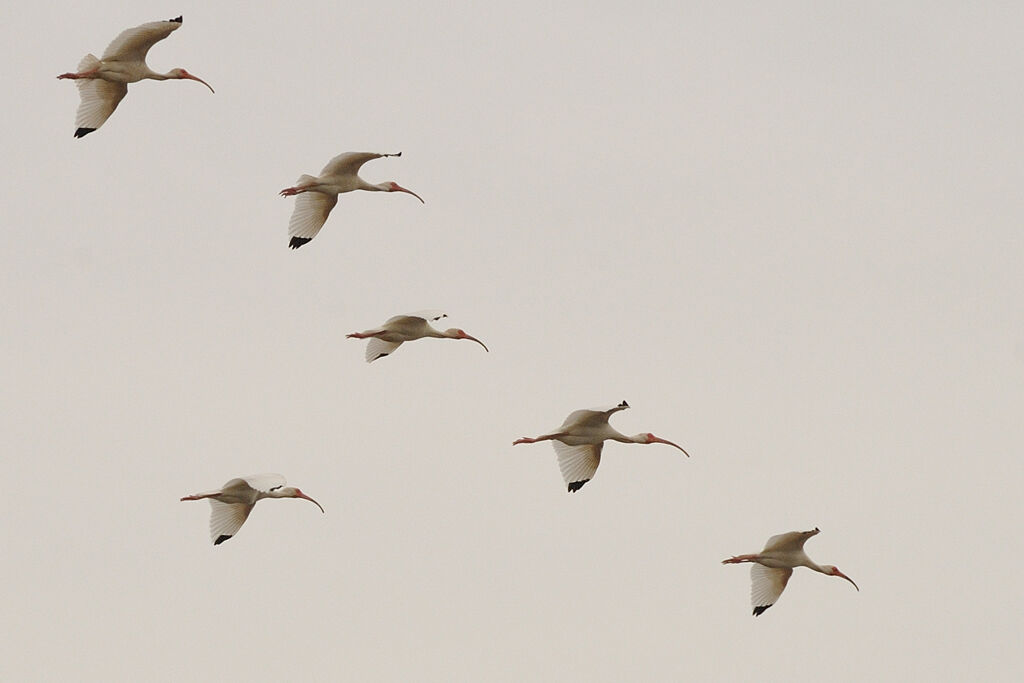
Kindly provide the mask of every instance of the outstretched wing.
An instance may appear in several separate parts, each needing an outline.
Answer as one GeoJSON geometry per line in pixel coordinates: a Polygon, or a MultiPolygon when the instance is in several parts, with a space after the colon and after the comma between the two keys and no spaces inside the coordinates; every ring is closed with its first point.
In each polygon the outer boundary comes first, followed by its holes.
{"type": "Polygon", "coordinates": [[[331,159],[321,171],[321,176],[330,175],[353,175],[357,174],[362,165],[371,160],[388,156],[400,156],[400,153],[396,154],[387,154],[364,152],[345,152],[331,159]]]}
{"type": "Polygon", "coordinates": [[[97,78],[84,78],[74,81],[79,88],[80,101],[75,120],[76,129],[74,137],[81,138],[101,127],[114,111],[127,93],[128,88],[126,83],[108,81],[97,78]]]}
{"type": "Polygon", "coordinates": [[[604,442],[594,445],[588,444],[576,446],[570,446],[559,441],[551,440],[557,455],[559,467],[569,492],[574,492],[578,490],[594,476],[599,465],[604,442]]]}
{"type": "Polygon", "coordinates": [[[282,475],[274,473],[265,473],[252,475],[241,478],[250,488],[263,492],[269,492],[281,488],[286,484],[286,480],[282,475]]]}
{"type": "MultiPolygon", "coordinates": [[[[337,203],[337,194],[330,195],[312,191],[298,194],[289,225],[288,234],[290,238],[289,248],[295,249],[312,240],[322,228],[332,210],[337,203]]],[[[302,178],[310,178],[308,175],[302,178]]],[[[301,177],[299,183],[303,182],[301,177]]]]}
{"type": "Polygon", "coordinates": [[[214,545],[218,545],[234,536],[245,522],[254,506],[253,504],[237,503],[233,504],[225,503],[210,497],[211,510],[210,527],[210,534],[214,545]]]}
{"type": "Polygon", "coordinates": [[[392,354],[403,342],[388,342],[375,337],[369,339],[366,349],[365,356],[366,362],[372,362],[380,358],[392,354]]]}
{"type": "Polygon", "coordinates": [[[770,568],[754,562],[751,566],[751,600],[754,616],[760,615],[777,601],[785,588],[792,573],[792,568],[770,568]]]}
{"type": "Polygon", "coordinates": [[[102,59],[106,61],[145,61],[148,51],[154,44],[167,37],[182,25],[182,16],[171,20],[146,23],[136,27],[127,29],[120,33],[108,46],[103,54],[102,59]]]}
{"type": "Polygon", "coordinates": [[[795,531],[776,535],[769,538],[762,552],[771,551],[784,551],[784,552],[801,550],[808,539],[820,533],[820,529],[816,528],[809,531],[795,531]]]}
{"type": "Polygon", "coordinates": [[[560,428],[577,427],[584,427],[595,426],[602,423],[607,423],[611,415],[622,410],[629,408],[627,403],[624,401],[616,406],[605,407],[592,409],[583,409],[572,412],[565,420],[560,428]]]}

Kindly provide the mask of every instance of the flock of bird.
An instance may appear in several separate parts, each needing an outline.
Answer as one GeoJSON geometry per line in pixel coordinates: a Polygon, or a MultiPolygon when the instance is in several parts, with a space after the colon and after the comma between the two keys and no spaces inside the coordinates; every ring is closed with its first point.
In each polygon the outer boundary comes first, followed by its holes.
{"type": "MultiPolygon", "coordinates": [[[[182,26],[182,16],[166,21],[149,22],[123,31],[108,46],[100,59],[89,53],[80,61],[77,71],[61,74],[56,78],[75,80],[80,96],[74,137],[81,138],[103,126],[127,93],[128,84],[144,80],[194,80],[214,91],[211,85],[180,67],[163,74],[152,71],[144,61],[151,47],[182,26]]],[[[320,231],[337,202],[338,195],[355,190],[408,193],[423,202],[420,196],[395,182],[367,183],[357,173],[369,160],[400,155],[363,152],[350,152],[337,155],[325,166],[318,177],[302,174],[294,186],[280,191],[281,197],[297,196],[288,229],[289,248],[296,249],[311,241],[320,231]]],[[[624,401],[611,408],[573,411],[556,430],[539,436],[518,438],[512,445],[552,441],[561,473],[570,494],[582,488],[597,472],[605,440],[636,444],[667,444],[690,456],[681,446],[647,432],[628,437],[610,426],[609,418],[630,406],[624,401]]],[[[723,560],[723,564],[752,563],[751,571],[753,616],[759,616],[779,599],[795,567],[802,566],[821,573],[846,579],[859,591],[857,584],[833,565],[816,565],[802,549],[807,540],[820,532],[816,529],[772,536],[760,553],[740,555],[723,560]]],[[[215,546],[236,535],[258,501],[267,498],[298,498],[308,500],[324,511],[318,502],[297,488],[285,486],[285,479],[279,474],[264,474],[232,479],[217,490],[181,497],[181,501],[207,500],[211,503],[210,535],[215,546]]],[[[394,316],[378,327],[349,334],[347,338],[368,339],[365,358],[368,363],[393,353],[405,342],[426,338],[473,340],[487,350],[486,344],[458,328],[440,330],[431,325],[447,316],[439,312],[394,316]]]]}

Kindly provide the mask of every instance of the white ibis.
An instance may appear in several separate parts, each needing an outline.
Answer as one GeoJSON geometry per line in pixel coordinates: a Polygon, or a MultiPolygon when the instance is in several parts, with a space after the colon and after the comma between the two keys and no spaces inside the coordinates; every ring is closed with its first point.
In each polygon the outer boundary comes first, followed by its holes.
{"type": "Polygon", "coordinates": [[[285,487],[286,480],[280,474],[259,474],[230,480],[220,490],[181,497],[181,501],[208,499],[211,505],[210,532],[214,545],[218,545],[234,536],[241,527],[258,501],[265,498],[300,498],[313,502],[324,512],[319,503],[296,487],[285,487]]]}
{"type": "Polygon", "coordinates": [[[419,195],[391,181],[374,184],[368,183],[358,175],[358,171],[367,161],[384,157],[400,157],[401,153],[388,154],[364,152],[348,152],[339,155],[330,160],[318,177],[302,174],[294,187],[286,188],[280,192],[281,197],[300,195],[297,199],[289,225],[290,249],[296,249],[312,240],[321,229],[337,202],[338,194],[358,190],[408,193],[423,201],[419,195]]]}
{"type": "Polygon", "coordinates": [[[689,457],[688,453],[679,445],[658,437],[651,433],[642,433],[632,436],[623,435],[609,425],[609,416],[630,407],[624,400],[613,408],[577,410],[570,414],[556,431],[533,438],[524,437],[514,441],[513,445],[551,440],[557,455],[559,467],[569,492],[575,492],[592,479],[599,465],[604,441],[612,440],[624,443],[653,444],[659,443],[670,445],[680,450],[689,457]]]}
{"type": "Polygon", "coordinates": [[[859,591],[857,584],[833,565],[818,565],[809,558],[802,548],[808,539],[821,532],[817,528],[809,531],[795,531],[772,536],[760,553],[735,556],[722,561],[723,565],[748,562],[753,563],[751,569],[751,599],[754,616],[759,616],[779,599],[788,582],[794,567],[802,566],[827,575],[840,577],[850,582],[859,591]]]}
{"type": "Polygon", "coordinates": [[[92,54],[86,55],[78,65],[78,71],[61,74],[57,79],[74,79],[79,89],[80,104],[77,112],[75,138],[81,138],[99,128],[110,116],[127,93],[127,85],[144,79],[159,80],[184,79],[197,81],[207,86],[213,93],[213,88],[209,84],[182,68],[176,68],[164,74],[153,72],[145,62],[148,51],[154,44],[168,36],[182,25],[182,16],[165,21],[150,22],[123,31],[108,46],[99,60],[92,54]]]}
{"type": "Polygon", "coordinates": [[[432,312],[428,313],[404,315],[392,317],[379,327],[361,332],[356,332],[346,335],[346,338],[369,339],[365,355],[366,362],[371,362],[394,352],[402,343],[428,337],[446,339],[462,339],[474,341],[489,351],[484,343],[460,329],[452,328],[442,331],[433,327],[430,323],[446,318],[448,314],[432,312]]]}

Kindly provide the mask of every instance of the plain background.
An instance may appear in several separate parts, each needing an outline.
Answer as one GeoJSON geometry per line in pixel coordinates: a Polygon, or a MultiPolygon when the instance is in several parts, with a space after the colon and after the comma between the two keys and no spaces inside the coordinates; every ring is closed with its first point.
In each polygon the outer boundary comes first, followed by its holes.
{"type": "Polygon", "coordinates": [[[1014,3],[614,3],[345,3],[312,1],[269,9],[244,2],[102,2],[21,6],[4,19],[2,327],[0,370],[4,610],[0,673],[3,680],[496,681],[551,680],[1019,680],[1022,675],[1020,560],[1024,358],[1022,8],[1014,3]],[[181,14],[185,25],[149,53],[155,71],[182,66],[213,84],[142,82],[97,133],[73,140],[76,87],[55,78],[128,27],[181,14]],[[422,195],[346,194],[317,239],[294,253],[285,246],[293,201],[276,193],[345,150],[404,153],[363,167],[368,181],[394,180],[422,195]],[[571,410],[625,401],[633,407],[612,420],[623,433],[651,431],[688,449],[610,444],[594,481],[567,495],[550,445],[510,445],[557,426],[571,410]],[[770,534],[821,527],[806,549],[817,562],[836,564],[862,587],[798,569],[779,603],[756,620],[750,616],[748,570],[719,560],[760,549],[770,534]],[[214,548],[207,537],[208,506],[177,498],[261,471],[279,472],[325,505],[325,516],[306,501],[263,501],[235,539],[214,548]],[[425,339],[369,366],[348,333],[429,307],[489,345],[425,339]]]}

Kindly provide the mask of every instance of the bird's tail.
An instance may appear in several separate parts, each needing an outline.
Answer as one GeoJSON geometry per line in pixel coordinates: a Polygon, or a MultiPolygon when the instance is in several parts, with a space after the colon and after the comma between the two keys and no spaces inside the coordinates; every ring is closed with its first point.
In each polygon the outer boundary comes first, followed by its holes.
{"type": "Polygon", "coordinates": [[[79,73],[92,70],[100,65],[100,60],[92,54],[88,54],[83,57],[78,66],[78,71],[79,73]]]}
{"type": "Polygon", "coordinates": [[[317,178],[313,176],[306,174],[302,174],[298,179],[295,184],[297,186],[307,183],[315,181],[317,178]]]}

